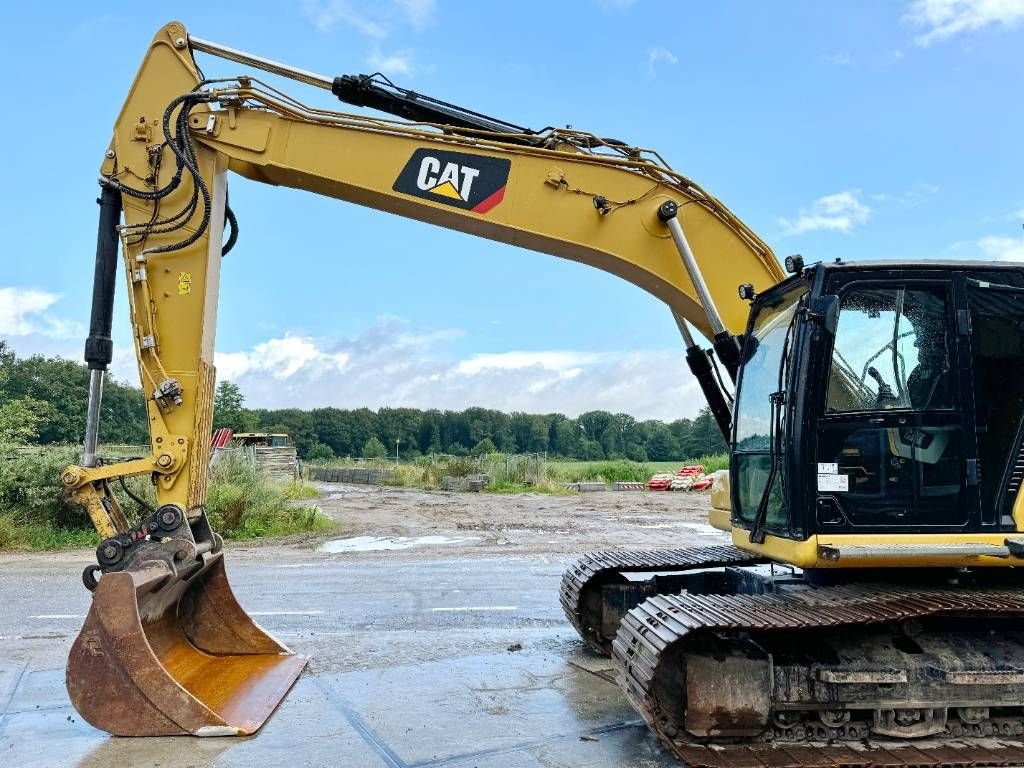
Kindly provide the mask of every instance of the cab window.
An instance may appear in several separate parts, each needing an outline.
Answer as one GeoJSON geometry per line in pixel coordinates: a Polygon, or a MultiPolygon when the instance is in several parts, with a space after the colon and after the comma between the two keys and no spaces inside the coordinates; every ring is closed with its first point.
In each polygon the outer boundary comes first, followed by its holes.
{"type": "Polygon", "coordinates": [[[950,341],[947,332],[946,294],[942,289],[912,288],[865,288],[851,291],[843,298],[834,345],[826,401],[826,413],[898,409],[941,410],[952,408],[950,341]]]}

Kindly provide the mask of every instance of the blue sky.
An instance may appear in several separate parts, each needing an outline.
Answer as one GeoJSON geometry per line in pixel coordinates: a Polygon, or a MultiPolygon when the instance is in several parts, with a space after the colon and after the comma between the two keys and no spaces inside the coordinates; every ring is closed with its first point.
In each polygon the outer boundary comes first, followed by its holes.
{"type": "MultiPolygon", "coordinates": [[[[795,251],[815,259],[1024,258],[1024,174],[1022,72],[1024,61],[1024,0],[924,0],[852,2],[707,3],[612,0],[502,4],[425,0],[297,0],[293,2],[179,3],[175,12],[193,34],[332,76],[382,70],[399,84],[527,126],[567,125],[657,149],[673,165],[723,200],[782,255],[795,251]]],[[[299,192],[234,179],[230,197],[241,222],[241,241],[225,263],[217,348],[220,375],[237,380],[253,406],[485,406],[572,413],[599,407],[660,419],[693,414],[701,402],[685,368],[677,332],[665,307],[633,286],[597,270],[299,192]]],[[[130,3],[5,4],[3,61],[11,93],[2,126],[6,249],[0,276],[0,333],[21,355],[37,352],[80,358],[88,312],[95,233],[95,178],[115,114],[150,39],[171,13],[130,3]]],[[[122,290],[116,327],[116,375],[135,381],[122,290]]],[[[333,108],[330,95],[295,83],[287,90],[309,103],[333,108]]],[[[237,65],[199,58],[208,76],[239,74],[237,65]]]]}

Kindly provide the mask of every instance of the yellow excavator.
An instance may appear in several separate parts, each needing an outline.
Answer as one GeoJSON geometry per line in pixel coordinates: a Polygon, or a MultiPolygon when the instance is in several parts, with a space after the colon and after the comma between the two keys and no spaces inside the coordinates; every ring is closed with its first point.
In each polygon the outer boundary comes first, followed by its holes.
{"type": "Polygon", "coordinates": [[[301,189],[588,264],[628,280],[667,303],[682,335],[689,364],[731,449],[731,510],[715,519],[732,534],[732,546],[588,554],[565,573],[560,596],[567,615],[589,646],[614,658],[625,693],[671,753],[694,766],[837,766],[998,765],[1024,762],[1024,600],[1017,568],[1024,565],[1024,383],[1024,269],[991,263],[843,263],[807,265],[797,256],[784,263],[726,207],[649,150],[575,129],[528,129],[398,87],[380,75],[324,77],[195,37],[173,22],[155,35],[118,117],[100,172],[100,212],[91,322],[85,354],[91,373],[84,460],[61,474],[65,489],[88,513],[103,541],[82,577],[93,603],[68,660],[67,683],[72,702],[89,723],[118,735],[245,735],[260,729],[307,663],[256,625],[237,603],[225,577],[223,544],[204,514],[215,372],[213,358],[221,260],[236,243],[238,223],[228,204],[227,171],[259,182],[301,189]],[[135,346],[150,425],[152,454],[121,462],[97,457],[100,393],[111,354],[111,318],[119,252],[125,268],[135,346]],[[209,79],[196,66],[195,51],[330,91],[344,102],[401,119],[337,112],[306,105],[252,75],[209,79]],[[113,492],[113,483],[138,475],[152,477],[158,503],[128,515],[113,492]]]}

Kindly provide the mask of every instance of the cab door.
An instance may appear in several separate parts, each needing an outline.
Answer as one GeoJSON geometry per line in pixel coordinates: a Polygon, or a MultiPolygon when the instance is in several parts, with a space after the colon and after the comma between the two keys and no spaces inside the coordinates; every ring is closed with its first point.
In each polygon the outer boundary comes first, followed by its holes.
{"type": "Polygon", "coordinates": [[[920,532],[924,530],[961,530],[978,525],[978,501],[972,409],[964,409],[965,393],[959,362],[963,355],[956,324],[956,299],[951,280],[877,281],[858,280],[844,284],[839,291],[839,310],[817,426],[816,517],[820,531],[859,531],[920,532]]]}

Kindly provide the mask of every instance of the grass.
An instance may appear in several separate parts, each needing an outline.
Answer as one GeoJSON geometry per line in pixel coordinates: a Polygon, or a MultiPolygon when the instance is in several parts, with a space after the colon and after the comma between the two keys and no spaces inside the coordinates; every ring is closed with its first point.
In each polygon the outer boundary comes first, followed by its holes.
{"type": "MultiPolygon", "coordinates": [[[[79,460],[78,448],[54,446],[40,447],[0,446],[0,550],[45,551],[97,546],[99,539],[84,511],[64,501],[58,477],[61,470],[79,460]]],[[[263,477],[241,457],[226,457],[212,471],[208,494],[207,512],[214,529],[229,539],[249,540],[254,538],[331,530],[334,524],[315,505],[300,503],[320,495],[313,486],[305,482],[279,483],[263,477]]],[[[128,479],[129,489],[153,505],[156,494],[147,476],[128,479]]],[[[113,488],[130,518],[138,507],[114,483],[113,488]]],[[[109,453],[120,455],[138,455],[146,450],[130,448],[109,453]]]]}
{"type": "Polygon", "coordinates": [[[527,493],[540,493],[552,495],[569,495],[575,492],[563,483],[546,480],[533,484],[528,484],[504,480],[499,480],[491,483],[485,490],[489,493],[508,495],[527,493]]]}
{"type": "Polygon", "coordinates": [[[603,461],[585,461],[557,460],[548,462],[546,471],[549,476],[567,482],[595,481],[608,483],[621,482],[646,482],[653,474],[664,473],[674,474],[683,466],[698,464],[703,465],[707,473],[728,468],[728,454],[716,454],[675,461],[641,463],[627,460],[603,461]]]}
{"type": "Polygon", "coordinates": [[[304,480],[297,480],[282,486],[285,497],[290,500],[298,500],[315,499],[319,497],[320,493],[314,486],[304,480]]]}
{"type": "Polygon", "coordinates": [[[293,504],[294,500],[308,499],[318,495],[314,488],[305,483],[278,484],[262,476],[243,456],[228,454],[218,461],[211,473],[206,509],[212,527],[228,539],[245,540],[307,532],[318,532],[330,530],[334,524],[314,505],[293,504]]]}
{"type": "Polygon", "coordinates": [[[96,547],[100,541],[94,530],[83,528],[64,528],[38,522],[27,522],[8,512],[0,512],[0,551],[24,550],[35,551],[48,551],[92,547],[96,547]]]}
{"type": "Polygon", "coordinates": [[[641,463],[623,459],[599,461],[554,460],[542,462],[539,479],[532,483],[526,482],[523,476],[504,476],[504,470],[507,466],[504,455],[496,454],[479,458],[442,456],[444,455],[421,457],[412,462],[395,466],[393,461],[383,460],[372,462],[335,459],[320,465],[331,467],[358,466],[392,470],[392,474],[382,481],[389,486],[437,489],[444,475],[463,476],[483,471],[491,475],[492,481],[485,490],[490,493],[509,494],[528,492],[558,494],[572,493],[564,487],[569,483],[592,481],[608,483],[621,482],[647,482],[653,474],[664,473],[675,474],[683,465],[702,464],[708,473],[728,468],[728,454],[709,455],[677,461],[641,463]]]}

